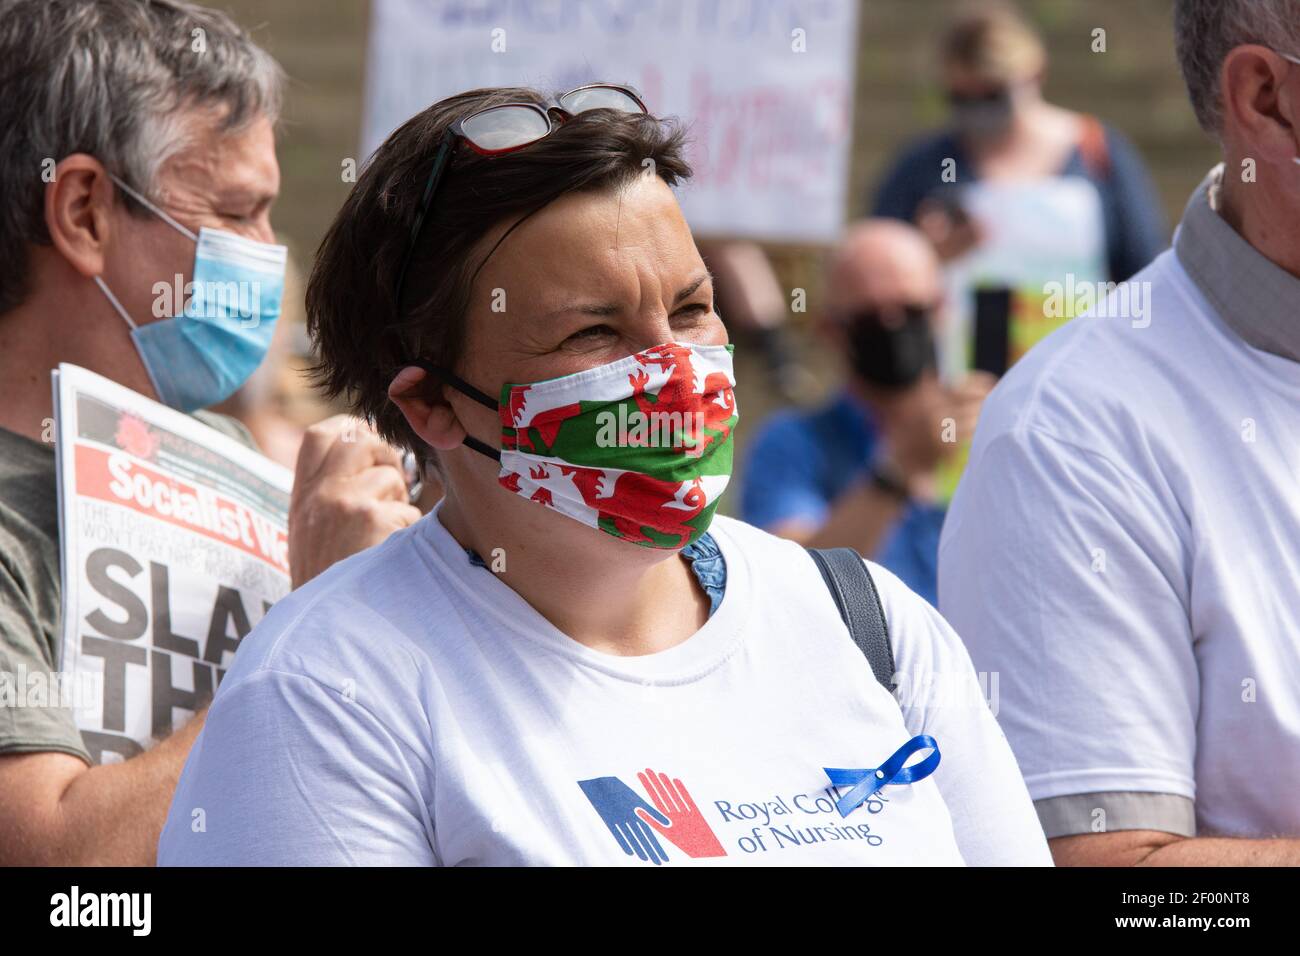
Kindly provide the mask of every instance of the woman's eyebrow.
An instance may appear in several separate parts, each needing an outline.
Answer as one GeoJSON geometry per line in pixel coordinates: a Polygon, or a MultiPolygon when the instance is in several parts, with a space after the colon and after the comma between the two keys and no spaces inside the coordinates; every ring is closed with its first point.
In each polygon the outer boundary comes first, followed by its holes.
{"type": "MultiPolygon", "coordinates": [[[[539,317],[544,320],[555,318],[565,314],[576,312],[589,315],[602,316],[618,315],[622,307],[615,303],[584,303],[576,299],[556,308],[548,311],[539,317]]],[[[673,306],[694,294],[705,281],[715,282],[713,274],[706,269],[705,271],[679,290],[673,300],[673,306]]]]}
{"type": "Polygon", "coordinates": [[[694,294],[703,283],[707,280],[712,284],[716,281],[713,275],[706,267],[705,271],[686,286],[681,289],[674,298],[674,305],[686,298],[694,294]]]}
{"type": "Polygon", "coordinates": [[[543,314],[540,318],[544,320],[555,318],[567,314],[576,312],[589,315],[604,316],[617,315],[621,308],[614,303],[596,304],[585,304],[577,301],[573,301],[543,314]]]}

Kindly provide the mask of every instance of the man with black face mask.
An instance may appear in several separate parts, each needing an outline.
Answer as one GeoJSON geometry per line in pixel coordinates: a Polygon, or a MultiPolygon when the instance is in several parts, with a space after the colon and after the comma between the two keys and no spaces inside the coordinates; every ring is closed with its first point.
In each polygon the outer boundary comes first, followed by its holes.
{"type": "Polygon", "coordinates": [[[992,385],[991,377],[977,373],[950,390],[941,383],[936,369],[935,318],[942,296],[939,262],[931,245],[915,228],[892,220],[868,220],[852,228],[834,255],[827,281],[827,304],[822,328],[832,349],[846,358],[848,381],[827,406],[808,412],[781,412],[772,417],[753,440],[742,475],[742,517],[773,532],[816,547],[850,546],[884,564],[932,604],[936,598],[937,544],[945,510],[936,473],[971,437],[981,401],[992,385]]]}

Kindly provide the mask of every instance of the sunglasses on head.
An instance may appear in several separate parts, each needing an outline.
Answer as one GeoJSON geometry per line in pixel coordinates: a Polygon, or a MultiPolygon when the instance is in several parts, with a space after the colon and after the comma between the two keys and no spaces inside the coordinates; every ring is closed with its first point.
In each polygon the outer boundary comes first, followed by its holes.
{"type": "Polygon", "coordinates": [[[593,109],[611,109],[632,113],[649,113],[639,95],[629,87],[604,84],[590,84],[570,91],[545,103],[509,103],[488,107],[456,120],[448,129],[435,155],[413,226],[409,245],[400,270],[396,286],[396,302],[400,310],[405,277],[437,190],[454,149],[462,142],[481,155],[491,157],[504,155],[526,147],[546,137],[562,123],[576,115],[593,109]]]}

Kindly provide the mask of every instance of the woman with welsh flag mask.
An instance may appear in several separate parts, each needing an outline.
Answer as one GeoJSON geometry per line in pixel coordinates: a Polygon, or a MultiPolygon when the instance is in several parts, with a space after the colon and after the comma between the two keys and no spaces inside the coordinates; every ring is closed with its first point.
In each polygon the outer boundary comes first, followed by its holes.
{"type": "Polygon", "coordinates": [[[445,495],[430,514],[380,545],[337,564],[275,606],[246,639],[218,693],[178,788],[158,853],[161,864],[684,865],[688,864],[887,865],[1049,865],[1048,849],[1018,770],[960,640],[932,608],[886,571],[848,552],[815,553],[716,512],[730,476],[738,416],[731,346],[713,303],[712,283],[671,188],[690,178],[681,129],[651,115],[631,88],[597,83],[552,98],[527,88],[479,89],[438,102],[404,124],[375,152],[320,248],[306,299],[323,386],[438,473],[445,495]]]}

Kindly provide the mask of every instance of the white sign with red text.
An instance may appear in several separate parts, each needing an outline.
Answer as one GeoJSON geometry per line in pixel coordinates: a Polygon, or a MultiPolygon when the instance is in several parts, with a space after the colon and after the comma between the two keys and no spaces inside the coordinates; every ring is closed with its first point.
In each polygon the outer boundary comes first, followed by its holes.
{"type": "Polygon", "coordinates": [[[858,3],[846,0],[393,0],[373,0],[362,147],[368,155],[397,127],[435,101],[480,87],[527,86],[557,94],[590,82],[627,83],[640,91],[652,115],[679,117],[693,138],[687,156],[695,175],[677,194],[690,225],[697,233],[771,240],[833,242],[843,225],[852,124],[858,3]]]}

